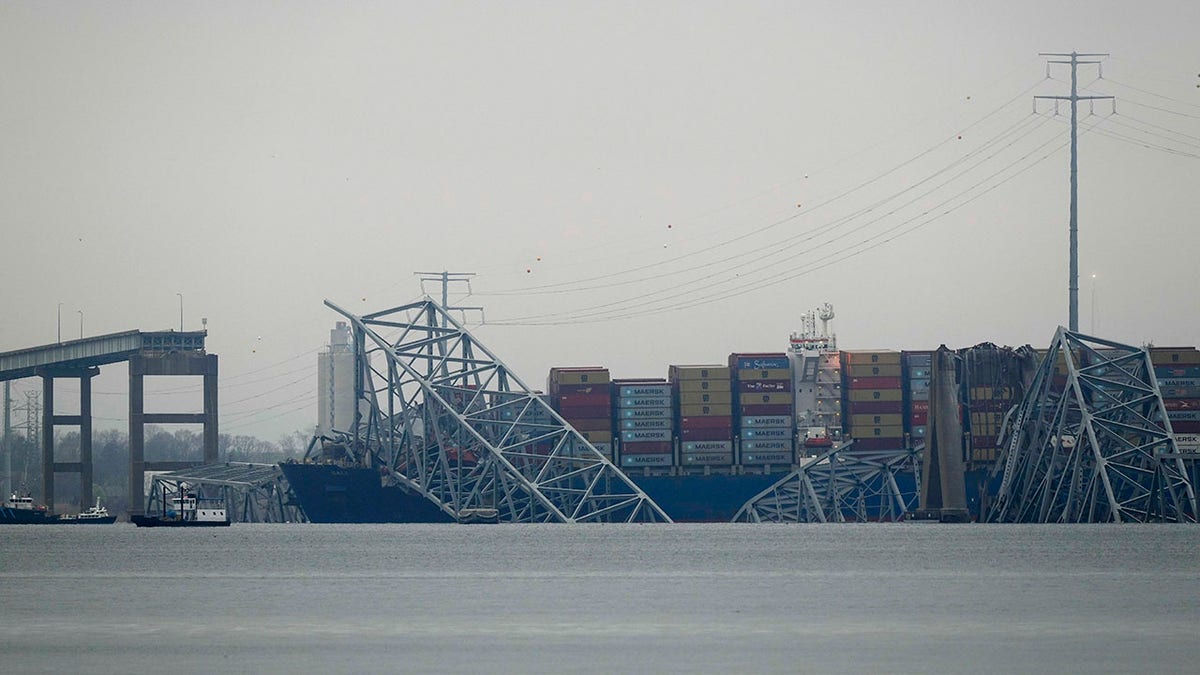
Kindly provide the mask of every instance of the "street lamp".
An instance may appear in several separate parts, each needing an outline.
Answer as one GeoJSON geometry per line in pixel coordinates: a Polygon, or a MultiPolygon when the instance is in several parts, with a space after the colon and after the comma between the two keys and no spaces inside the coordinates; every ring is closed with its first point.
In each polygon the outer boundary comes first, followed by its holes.
{"type": "Polygon", "coordinates": [[[84,335],[84,313],[82,309],[76,311],[78,312],[80,319],[80,339],[83,339],[84,335]]]}
{"type": "Polygon", "coordinates": [[[61,309],[64,303],[60,301],[57,308],[57,339],[58,343],[62,343],[61,332],[61,309]]]}
{"type": "Polygon", "coordinates": [[[1091,276],[1092,280],[1091,307],[1091,332],[1094,337],[1096,328],[1096,284],[1097,274],[1093,273],[1091,276]]]}
{"type": "Polygon", "coordinates": [[[184,308],[183,297],[182,293],[176,293],[179,298],[180,318],[180,332],[183,332],[184,328],[184,308]]]}

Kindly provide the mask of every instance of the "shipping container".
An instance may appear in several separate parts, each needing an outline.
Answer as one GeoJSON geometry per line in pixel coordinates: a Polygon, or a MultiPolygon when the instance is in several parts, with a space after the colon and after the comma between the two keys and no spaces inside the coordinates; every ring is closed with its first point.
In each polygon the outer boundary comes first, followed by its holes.
{"type": "Polygon", "coordinates": [[[923,425],[915,425],[911,428],[910,433],[913,437],[922,438],[926,435],[927,426],[922,424],[923,425]]]}
{"type": "Polygon", "coordinates": [[[769,353],[734,353],[729,355],[728,364],[731,369],[736,370],[790,369],[790,363],[786,353],[777,352],[769,353]]]}
{"type": "Polygon", "coordinates": [[[851,378],[862,377],[877,377],[900,378],[902,373],[900,365],[896,364],[879,365],[866,364],[862,365],[850,365],[845,368],[846,375],[851,378]]]}
{"type": "Polygon", "coordinates": [[[613,446],[611,442],[597,442],[593,441],[591,442],[594,448],[607,458],[611,460],[613,446]]]}
{"type": "Polygon", "coordinates": [[[741,428],[740,437],[745,440],[781,440],[794,438],[794,429],[791,426],[774,428],[769,427],[741,428]]]}
{"type": "Polygon", "coordinates": [[[672,437],[672,431],[669,429],[660,429],[658,430],[622,430],[620,437],[623,443],[642,442],[660,442],[664,441],[669,442],[672,437]]]}
{"type": "Polygon", "coordinates": [[[1177,366],[1156,366],[1154,369],[1155,374],[1158,379],[1167,378],[1200,378],[1200,366],[1193,367],[1177,366]]]}
{"type": "Polygon", "coordinates": [[[928,367],[916,367],[912,368],[908,368],[907,375],[910,379],[927,379],[931,378],[931,369],[928,367]]]}
{"type": "Polygon", "coordinates": [[[739,402],[742,406],[751,405],[790,405],[793,401],[793,397],[791,393],[744,393],[739,395],[739,402]]]}
{"type": "Polygon", "coordinates": [[[913,401],[910,407],[912,413],[928,413],[929,409],[929,405],[928,401],[913,401]]]}
{"type": "Polygon", "coordinates": [[[1167,413],[1167,418],[1173,422],[1180,421],[1195,421],[1200,420],[1200,411],[1190,410],[1191,411],[1173,410],[1169,410],[1167,413]]]}
{"type": "Polygon", "coordinates": [[[657,384],[627,384],[619,382],[613,382],[617,389],[617,395],[622,398],[655,397],[671,397],[672,389],[671,385],[667,383],[657,384]]]}
{"type": "Polygon", "coordinates": [[[589,394],[602,394],[606,396],[611,396],[611,384],[578,384],[576,385],[561,385],[555,388],[552,398],[558,398],[564,395],[589,394]]]}
{"type": "Polygon", "coordinates": [[[620,419],[670,419],[673,415],[673,408],[665,407],[657,408],[615,408],[616,416],[620,419]]]}
{"type": "Polygon", "coordinates": [[[1200,399],[1185,399],[1176,398],[1172,399],[1164,399],[1163,403],[1167,411],[1176,410],[1200,410],[1200,399]]]}
{"type": "Polygon", "coordinates": [[[903,398],[903,392],[898,389],[886,389],[884,390],[849,390],[847,393],[849,401],[854,402],[877,401],[891,401],[900,402],[903,398]]]}
{"type": "Polygon", "coordinates": [[[622,453],[620,460],[620,465],[626,468],[647,467],[668,467],[673,465],[673,454],[639,454],[629,455],[622,453]]]}
{"type": "MultiPolygon", "coordinates": [[[[852,401],[847,404],[847,411],[849,415],[860,414],[901,414],[903,410],[903,402],[900,400],[892,401],[852,401]]],[[[919,402],[923,404],[925,410],[928,411],[928,402],[919,402]]],[[[914,410],[915,406],[918,402],[914,402],[914,410]]]]}
{"type": "Polygon", "coordinates": [[[681,405],[725,404],[727,405],[732,402],[732,393],[728,390],[724,391],[698,392],[681,392],[679,395],[679,401],[681,405]]]}
{"type": "Polygon", "coordinates": [[[843,363],[851,365],[894,365],[899,366],[901,363],[901,353],[897,351],[872,351],[857,350],[853,351],[841,351],[843,363]]]}
{"type": "Polygon", "coordinates": [[[916,351],[910,352],[906,351],[902,353],[904,363],[910,368],[919,367],[930,368],[932,361],[932,352],[922,351],[916,351]]]}
{"type": "Polygon", "coordinates": [[[560,410],[566,410],[571,408],[590,407],[604,407],[606,411],[611,402],[611,397],[606,393],[595,393],[591,394],[565,394],[561,395],[556,398],[556,404],[560,410]]]}
{"type": "Polygon", "coordinates": [[[743,428],[748,427],[785,427],[793,424],[791,415],[774,415],[772,416],[743,416],[740,421],[743,428]]]}
{"type": "Polygon", "coordinates": [[[850,417],[850,424],[856,427],[877,426],[895,426],[903,424],[903,414],[852,414],[850,417]]]}
{"type": "Polygon", "coordinates": [[[717,452],[732,452],[733,444],[731,440],[717,440],[715,441],[690,441],[681,443],[681,448],[684,453],[717,452]]]}
{"type": "Polygon", "coordinates": [[[793,462],[793,454],[790,450],[782,451],[755,451],[747,452],[743,450],[741,461],[742,465],[758,465],[775,464],[788,465],[793,462]]]}
{"type": "Polygon", "coordinates": [[[1200,421],[1183,421],[1171,421],[1172,431],[1175,433],[1200,433],[1200,421]]]}
{"type": "Polygon", "coordinates": [[[671,407],[671,398],[668,396],[646,396],[644,397],[624,397],[617,399],[616,405],[621,408],[645,407],[650,408],[671,407]]]}
{"type": "Polygon", "coordinates": [[[1160,388],[1200,388],[1200,377],[1157,377],[1157,383],[1160,388]]]}
{"type": "Polygon", "coordinates": [[[551,368],[549,378],[549,389],[553,389],[557,385],[606,384],[610,382],[609,370],[602,367],[570,367],[566,368],[551,368]]]}
{"type": "Polygon", "coordinates": [[[733,464],[733,459],[732,452],[713,452],[683,453],[681,464],[685,466],[726,465],[733,464]]]}
{"type": "Polygon", "coordinates": [[[730,380],[732,375],[729,367],[717,365],[671,365],[668,372],[668,376],[671,381],[714,380],[730,380]]]}
{"type": "Polygon", "coordinates": [[[731,439],[733,433],[731,428],[683,428],[678,431],[679,437],[682,441],[720,441],[731,439]]]}
{"type": "Polygon", "coordinates": [[[665,429],[669,430],[673,428],[672,419],[668,418],[658,418],[656,419],[624,419],[620,420],[620,429],[625,430],[656,430],[665,429]]]}
{"type": "Polygon", "coordinates": [[[1191,366],[1200,365],[1200,352],[1193,347],[1188,347],[1184,348],[1151,348],[1150,351],[1151,362],[1156,366],[1177,365],[1191,366]]]}
{"type": "Polygon", "coordinates": [[[910,416],[909,420],[912,425],[923,425],[927,424],[928,418],[928,412],[913,412],[910,416]]]}
{"type": "Polygon", "coordinates": [[[670,454],[673,449],[673,444],[669,441],[652,441],[648,442],[622,442],[619,447],[621,455],[638,454],[670,454]]]}
{"type": "Polygon", "coordinates": [[[732,387],[731,380],[683,380],[672,383],[675,389],[681,393],[710,392],[730,392],[732,387]]]}
{"type": "Polygon", "coordinates": [[[733,425],[732,416],[694,416],[679,418],[679,429],[723,428],[731,429],[733,425]]]}
{"type": "Polygon", "coordinates": [[[732,406],[728,404],[723,404],[703,405],[698,404],[694,405],[680,405],[679,412],[681,417],[708,416],[718,416],[729,417],[732,413],[732,406]]]}
{"type": "Polygon", "coordinates": [[[741,417],[754,416],[781,415],[792,415],[791,404],[786,403],[784,404],[765,404],[743,405],[739,406],[739,413],[741,417]]]}
{"type": "Polygon", "coordinates": [[[1160,386],[1160,390],[1161,394],[1164,399],[1172,398],[1177,399],[1193,399],[1200,398],[1200,387],[1164,387],[1160,386]]]}
{"type": "Polygon", "coordinates": [[[873,426],[851,426],[850,431],[851,438],[899,438],[903,436],[903,427],[899,425],[873,426]]]}
{"type": "Polygon", "coordinates": [[[848,387],[855,389],[897,389],[901,388],[901,377],[852,377],[848,379],[848,387]]]}
{"type": "Polygon", "coordinates": [[[611,407],[607,404],[598,406],[572,406],[565,408],[557,407],[560,416],[567,420],[576,419],[584,419],[605,417],[606,418],[611,417],[612,413],[611,407]]]}
{"type": "Polygon", "coordinates": [[[595,418],[572,419],[568,420],[572,427],[579,431],[611,431],[612,427],[612,419],[609,417],[595,418]]]}
{"type": "Polygon", "coordinates": [[[792,392],[792,384],[790,380],[750,380],[746,381],[739,381],[737,389],[742,393],[765,392],[792,392]]]}
{"type": "Polygon", "coordinates": [[[791,381],[791,374],[790,370],[784,369],[741,369],[736,372],[736,381],[743,382],[757,380],[766,380],[787,381],[791,381]]]}
{"type": "Polygon", "coordinates": [[[610,430],[585,431],[576,427],[576,428],[584,438],[594,445],[597,443],[603,443],[607,444],[611,443],[613,434],[610,430]]]}
{"type": "Polygon", "coordinates": [[[903,438],[896,438],[873,437],[869,438],[855,438],[851,450],[885,450],[898,449],[904,447],[903,438]]]}

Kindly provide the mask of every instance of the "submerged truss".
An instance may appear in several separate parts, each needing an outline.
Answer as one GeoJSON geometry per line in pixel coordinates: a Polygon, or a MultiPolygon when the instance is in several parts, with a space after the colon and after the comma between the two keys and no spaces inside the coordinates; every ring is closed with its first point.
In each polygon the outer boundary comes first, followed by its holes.
{"type": "Polygon", "coordinates": [[[907,449],[858,451],[849,443],[807,461],[802,466],[747,502],[734,517],[734,522],[844,522],[899,521],[917,508],[920,479],[920,454],[922,447],[907,449]]]}
{"type": "Polygon", "coordinates": [[[1060,327],[1019,408],[996,469],[1004,468],[1001,483],[987,515],[988,521],[1039,523],[1196,521],[1196,496],[1175,443],[1148,353],[1144,349],[1075,333],[1060,327]]]}
{"type": "Polygon", "coordinates": [[[495,509],[501,522],[670,522],[668,515],[478,341],[440,305],[427,298],[419,302],[357,317],[327,301],[327,305],[350,320],[354,335],[358,405],[355,429],[341,430],[351,437],[356,463],[377,468],[385,479],[422,494],[454,519],[482,510],[495,509]]]}
{"type": "Polygon", "coordinates": [[[278,465],[228,462],[194,467],[156,475],[153,480],[147,502],[146,513],[160,513],[168,496],[186,490],[200,497],[223,498],[231,522],[259,523],[306,522],[303,512],[290,497],[286,481],[278,465]]]}

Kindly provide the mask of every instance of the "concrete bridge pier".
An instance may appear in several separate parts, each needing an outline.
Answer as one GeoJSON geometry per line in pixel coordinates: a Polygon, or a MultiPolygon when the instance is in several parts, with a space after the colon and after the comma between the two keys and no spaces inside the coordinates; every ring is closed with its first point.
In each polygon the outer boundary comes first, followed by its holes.
{"type": "Polygon", "coordinates": [[[99,368],[41,368],[38,372],[42,379],[43,389],[42,434],[43,476],[43,498],[48,508],[53,512],[55,503],[55,473],[77,473],[80,477],[80,492],[81,510],[93,503],[92,417],[91,410],[91,379],[99,374],[99,368]],[[80,409],[79,415],[60,415],[55,413],[54,380],[59,379],[75,379],[79,379],[80,409]],[[80,431],[79,460],[74,462],[55,462],[54,432],[56,426],[78,426],[80,431]]]}

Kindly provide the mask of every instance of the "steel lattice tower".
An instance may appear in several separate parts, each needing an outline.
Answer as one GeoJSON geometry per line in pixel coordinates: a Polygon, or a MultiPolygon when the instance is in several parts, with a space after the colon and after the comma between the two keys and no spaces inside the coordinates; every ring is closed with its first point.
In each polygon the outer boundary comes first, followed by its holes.
{"type": "Polygon", "coordinates": [[[988,521],[1048,523],[1184,521],[1195,522],[1197,510],[1195,494],[1177,449],[1147,350],[1084,335],[1059,327],[1016,415],[997,469],[1003,469],[1003,479],[987,515],[988,521]]]}
{"type": "Polygon", "coordinates": [[[351,321],[356,363],[357,423],[350,433],[360,463],[378,468],[385,478],[425,496],[454,519],[474,509],[496,509],[504,522],[671,522],[669,518],[650,498],[543,401],[439,304],[426,300],[357,317],[327,301],[327,305],[351,321]]]}

